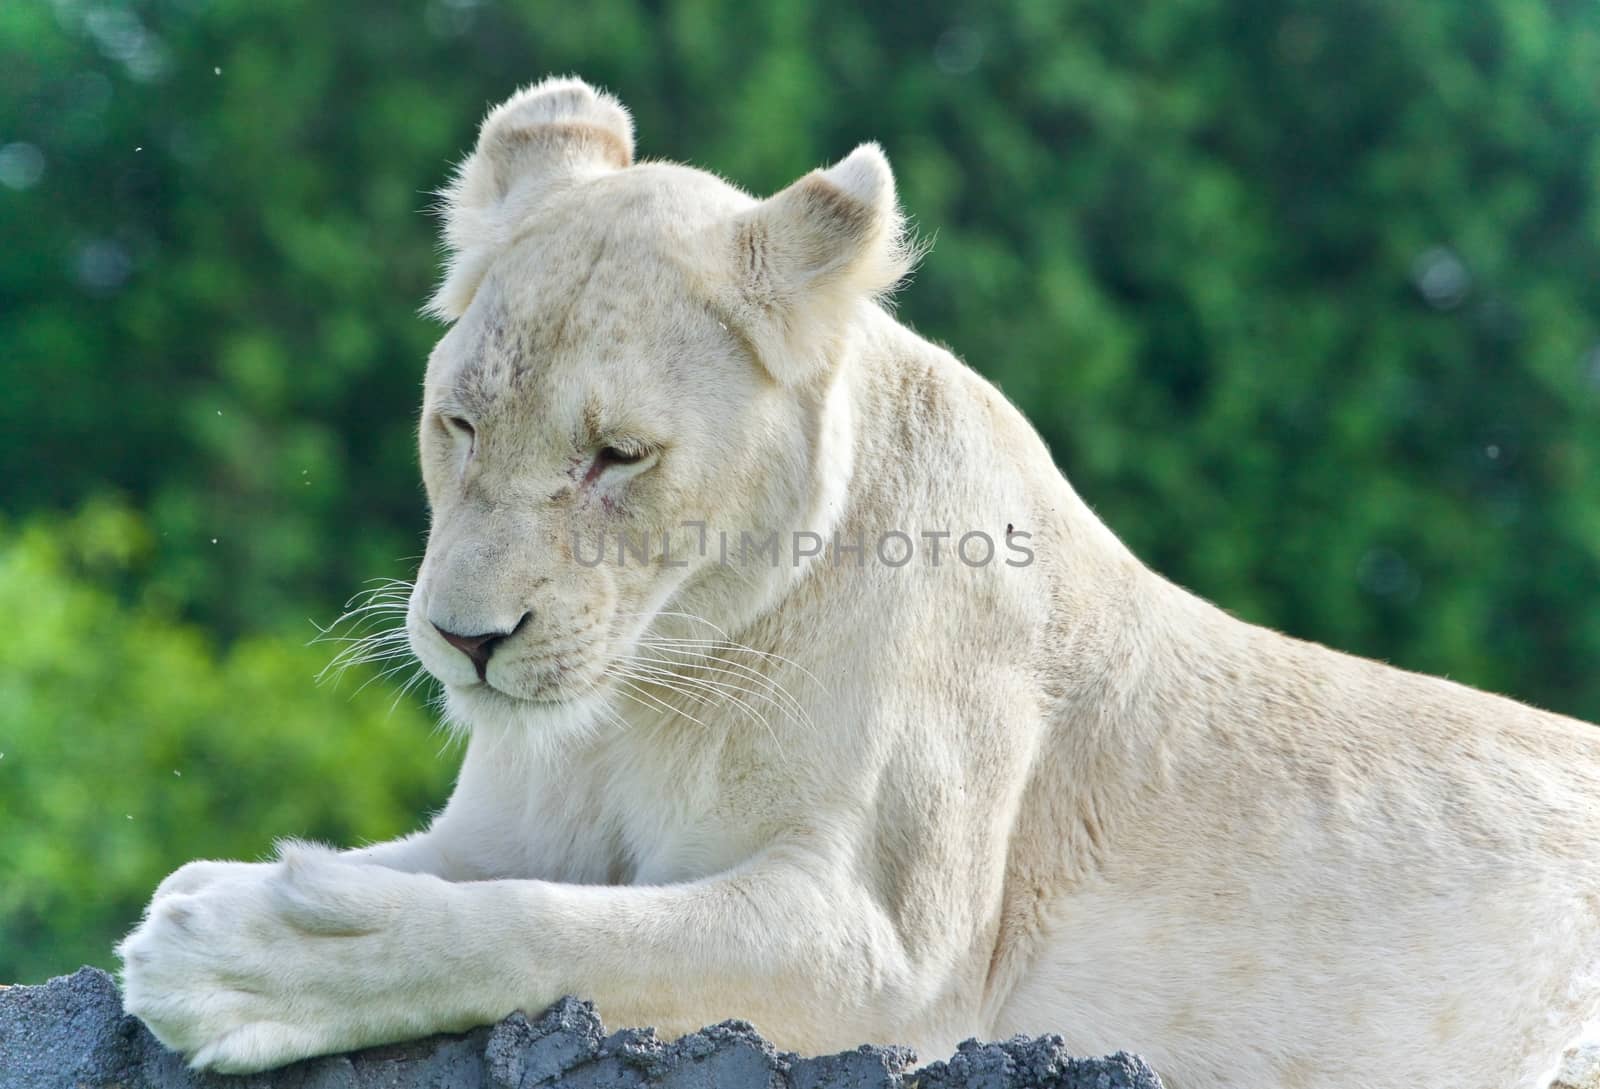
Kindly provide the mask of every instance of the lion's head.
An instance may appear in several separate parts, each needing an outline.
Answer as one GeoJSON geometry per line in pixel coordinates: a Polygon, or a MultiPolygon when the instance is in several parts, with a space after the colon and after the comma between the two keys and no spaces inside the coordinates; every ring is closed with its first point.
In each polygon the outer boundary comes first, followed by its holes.
{"type": "Polygon", "coordinates": [[[846,406],[835,378],[856,327],[908,264],[889,165],[873,144],[760,202],[706,172],[668,163],[634,163],[632,121],[619,102],[575,79],[551,79],[521,92],[490,113],[444,200],[449,269],[430,309],[451,324],[429,359],[420,429],[421,466],[433,515],[429,543],[410,601],[407,628],[413,652],[446,689],[451,715],[463,725],[564,723],[607,696],[620,660],[646,631],[696,640],[753,618],[796,576],[790,565],[724,564],[703,533],[827,528],[851,469],[846,406]]]}

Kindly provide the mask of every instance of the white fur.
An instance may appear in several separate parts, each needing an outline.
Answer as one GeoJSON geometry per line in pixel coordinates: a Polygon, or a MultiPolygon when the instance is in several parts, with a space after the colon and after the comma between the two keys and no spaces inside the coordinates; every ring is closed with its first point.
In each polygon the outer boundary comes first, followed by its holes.
{"type": "Polygon", "coordinates": [[[234,1071],[535,1011],[567,991],[594,998],[611,1021],[678,1032],[727,1017],[748,1017],[781,1046],[816,1053],[872,1041],[908,1043],[937,1058],[964,1038],[1059,1031],[1075,1052],[1143,1051],[1174,1087],[1540,1087],[1596,1003],[1600,734],[1580,722],[1296,641],[1234,620],[1144,569],[1073,493],[1026,422],[992,387],[874,304],[907,266],[889,166],[872,146],[762,202],[698,170],[631,162],[632,127],[615,101],[565,80],[527,90],[492,114],[447,200],[452,266],[435,308],[456,320],[430,359],[420,439],[434,524],[407,620],[413,650],[445,687],[451,718],[471,734],[455,795],[426,832],[343,854],[293,843],[271,864],[192,862],[166,881],[122,950],[128,1007],[198,1065],[234,1071]],[[1036,562],[1026,566],[945,562],[725,566],[695,553],[689,521],[821,534],[1026,531],[1036,562]],[[575,563],[573,540],[626,529],[668,539],[684,566],[575,563]],[[505,632],[483,681],[434,626],[461,634],[505,632]],[[631,466],[595,460],[602,446],[638,442],[650,454],[631,466]]]}

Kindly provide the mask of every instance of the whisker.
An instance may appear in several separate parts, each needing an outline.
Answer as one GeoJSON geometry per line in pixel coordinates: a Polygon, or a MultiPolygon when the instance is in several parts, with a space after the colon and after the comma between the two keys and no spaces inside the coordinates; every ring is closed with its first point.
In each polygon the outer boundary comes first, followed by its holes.
{"type": "Polygon", "coordinates": [[[647,666],[634,666],[632,676],[647,683],[651,683],[690,698],[699,693],[690,689],[713,693],[722,700],[730,702],[762,725],[781,752],[783,748],[782,743],[767,717],[741,697],[740,692],[760,698],[760,694],[699,678],[692,678],[647,666]]]}
{"type": "Polygon", "coordinates": [[[797,661],[780,654],[760,650],[734,640],[725,629],[705,618],[689,612],[670,610],[662,610],[655,613],[618,613],[619,617],[638,619],[643,618],[669,617],[687,620],[709,628],[720,636],[719,640],[678,639],[641,633],[640,641],[652,641],[687,646],[725,646],[753,655],[782,663],[804,674],[826,692],[826,687],[823,682],[797,661]]]}
{"type": "Polygon", "coordinates": [[[816,683],[819,690],[826,694],[826,690],[807,669],[786,659],[735,644],[719,644],[668,641],[645,638],[637,643],[641,648],[669,655],[682,655],[690,657],[686,664],[733,674],[757,682],[765,688],[777,691],[797,710],[801,707],[800,701],[774,676],[745,662],[737,661],[726,651],[735,652],[742,650],[778,664],[788,664],[816,683]],[[717,665],[704,667],[698,658],[717,665]]]}
{"type": "Polygon", "coordinates": [[[335,644],[339,649],[316,676],[317,683],[337,683],[350,669],[358,667],[376,667],[350,695],[352,700],[371,685],[389,680],[411,667],[415,670],[400,688],[392,708],[427,675],[411,653],[405,622],[413,586],[409,580],[378,577],[369,580],[344,603],[344,611],[327,625],[311,622],[317,633],[310,642],[335,644]]]}
{"type": "MultiPolygon", "coordinates": [[[[628,727],[626,720],[612,707],[608,699],[603,697],[592,704],[597,714],[604,716],[605,721],[617,732],[626,732],[628,727]]],[[[583,696],[593,696],[599,688],[599,678],[594,678],[587,682],[583,691],[583,696]]]]}
{"type": "Polygon", "coordinates": [[[325,627],[312,622],[319,632],[329,632],[337,629],[340,625],[365,619],[375,615],[402,615],[408,610],[409,604],[407,600],[368,602],[358,606],[349,606],[333,621],[325,627]]]}
{"type": "Polygon", "coordinates": [[[653,706],[669,715],[680,715],[694,722],[703,728],[709,729],[703,721],[680,708],[672,706],[639,685],[623,676],[614,673],[610,675],[621,687],[618,691],[623,695],[646,707],[653,706]],[[647,699],[651,703],[644,703],[647,699]]]}
{"type": "Polygon", "coordinates": [[[371,675],[351,693],[350,699],[354,700],[360,693],[373,684],[387,679],[405,670],[411,663],[403,661],[399,664],[371,675]]]}
{"type": "Polygon", "coordinates": [[[330,676],[336,677],[354,666],[377,663],[410,657],[409,644],[401,632],[401,637],[377,639],[371,638],[361,640],[340,650],[318,674],[319,680],[330,676]]]}
{"type": "Polygon", "coordinates": [[[631,613],[617,613],[618,616],[628,618],[641,618],[652,619],[658,617],[670,617],[683,619],[698,623],[710,628],[724,639],[731,639],[725,629],[702,617],[686,612],[666,610],[662,610],[654,613],[635,612],[631,613]]]}
{"type": "Polygon", "coordinates": [[[400,704],[411,691],[431,677],[419,662],[415,667],[411,675],[399,689],[389,709],[389,714],[393,714],[400,704]]]}
{"type": "MultiPolygon", "coordinates": [[[[747,667],[727,669],[701,663],[680,663],[668,658],[634,655],[629,655],[629,660],[668,666],[686,666],[690,669],[715,673],[737,680],[719,681],[708,678],[698,678],[673,672],[674,677],[683,675],[684,679],[734,692],[742,692],[765,700],[785,714],[795,724],[809,728],[812,724],[801,703],[773,678],[747,667]],[[753,682],[761,686],[758,690],[738,681],[753,682]]],[[[736,667],[738,663],[727,663],[736,667]]]]}
{"type": "Polygon", "coordinates": [[[652,670],[648,667],[634,667],[631,663],[613,675],[622,676],[643,681],[673,690],[705,706],[715,706],[715,700],[701,692],[678,688],[674,682],[678,680],[665,670],[652,670]]]}
{"type": "Polygon", "coordinates": [[[697,640],[679,639],[645,634],[639,638],[640,645],[657,645],[664,649],[668,647],[686,647],[710,650],[725,648],[743,654],[748,654],[790,667],[803,674],[826,692],[826,686],[811,671],[792,658],[771,652],[760,650],[741,643],[725,640],[697,640]]]}

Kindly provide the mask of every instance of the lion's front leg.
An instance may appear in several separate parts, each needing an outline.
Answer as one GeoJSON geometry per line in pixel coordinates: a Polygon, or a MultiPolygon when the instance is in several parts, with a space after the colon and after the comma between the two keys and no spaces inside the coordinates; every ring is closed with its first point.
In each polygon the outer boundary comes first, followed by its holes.
{"type": "Polygon", "coordinates": [[[493,1022],[515,1009],[537,1011],[567,992],[594,999],[615,1022],[654,1024],[673,1034],[733,1016],[753,1020],[782,1046],[809,1051],[830,1050],[869,1038],[908,1041],[903,1030],[925,1014],[939,983],[914,969],[890,922],[863,889],[790,864],[753,865],[700,881],[653,887],[574,886],[532,880],[459,883],[357,863],[320,848],[291,847],[278,863],[221,872],[196,892],[167,894],[154,901],[144,922],[122,945],[126,1003],[166,1044],[186,1053],[196,1066],[238,1072],[262,1069],[308,1056],[493,1022]]]}
{"type": "Polygon", "coordinates": [[[474,917],[493,921],[496,943],[512,958],[521,1009],[536,1009],[567,992],[591,999],[612,1023],[652,1025],[671,1036],[730,1018],[750,1020],[779,1047],[812,1054],[848,1048],[868,1039],[938,1047],[962,1038],[933,1027],[948,981],[937,950],[908,950],[878,897],[825,859],[773,848],[733,870],[699,880],[657,886],[594,886],[532,881],[490,881],[470,886],[474,917]]]}
{"type": "Polygon", "coordinates": [[[514,1004],[495,998],[491,979],[462,987],[452,937],[456,916],[455,887],[440,879],[357,862],[325,848],[289,843],[274,863],[190,863],[162,884],[139,927],[121,943],[125,1005],[167,1045],[186,1054],[196,1066],[231,1072],[261,1070],[300,1058],[490,1021],[509,1012],[514,1004]]]}

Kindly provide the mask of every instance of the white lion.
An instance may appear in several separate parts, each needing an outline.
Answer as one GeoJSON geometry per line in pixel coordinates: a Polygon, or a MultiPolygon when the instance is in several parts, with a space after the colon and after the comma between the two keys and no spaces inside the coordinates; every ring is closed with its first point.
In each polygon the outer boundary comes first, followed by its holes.
{"type": "Polygon", "coordinates": [[[895,322],[877,302],[910,265],[889,165],[873,144],[761,201],[684,165],[633,162],[632,122],[618,101],[561,78],[526,89],[493,111],[446,198],[450,269],[432,308],[451,324],[429,361],[419,443],[433,529],[408,610],[409,641],[470,737],[455,794],[426,832],[346,853],[291,843],[269,864],[194,862],[169,877],[121,949],[128,1008],[199,1066],[234,1071],[491,1021],[578,992],[615,1020],[679,1032],[727,1017],[747,1017],[782,1047],[815,1054],[868,1041],[907,1043],[936,1058],[964,1038],[1059,1032],[1074,1052],[1142,1051],[1173,1087],[1538,1087],[1600,1004],[1600,733],[1583,723],[1297,641],[1235,620],[1143,568],[1075,495],[1024,418],[972,370],[895,322]]]}

